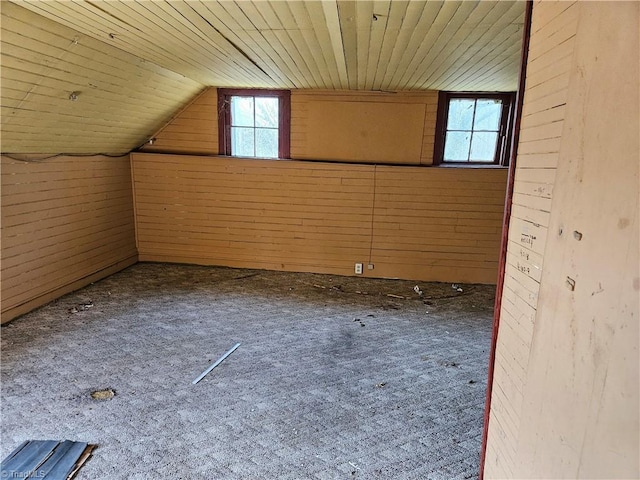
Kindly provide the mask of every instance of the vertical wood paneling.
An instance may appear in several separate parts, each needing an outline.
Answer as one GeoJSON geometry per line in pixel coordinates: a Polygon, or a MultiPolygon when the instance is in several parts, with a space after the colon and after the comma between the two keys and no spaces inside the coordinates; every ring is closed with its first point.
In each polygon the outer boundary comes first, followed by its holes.
{"type": "Polygon", "coordinates": [[[505,169],[440,169],[282,161],[148,154],[132,154],[139,254],[141,260],[166,261],[352,275],[355,262],[374,264],[374,270],[365,270],[366,276],[491,283],[495,282],[506,174],[505,169]]]}
{"type": "Polygon", "coordinates": [[[1,195],[2,234],[2,322],[7,321],[61,295],[115,272],[137,261],[129,155],[121,157],[61,157],[35,162],[23,162],[2,156],[2,189],[1,195]]]}

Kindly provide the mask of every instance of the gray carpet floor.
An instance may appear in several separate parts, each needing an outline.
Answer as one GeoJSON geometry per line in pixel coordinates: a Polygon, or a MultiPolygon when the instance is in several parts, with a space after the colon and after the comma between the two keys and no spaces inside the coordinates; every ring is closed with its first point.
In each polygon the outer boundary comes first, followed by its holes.
{"type": "Polygon", "coordinates": [[[415,282],[207,267],[141,263],[53,302],[4,326],[1,332],[1,458],[26,439],[76,440],[98,445],[91,458],[79,472],[78,479],[369,479],[477,479],[491,329],[494,287],[462,284],[462,293],[448,284],[417,282],[422,295],[414,291],[415,282]],[[238,341],[242,345],[196,386],[191,381],[238,341]],[[106,400],[93,399],[91,392],[111,388],[116,395],[106,400]]]}

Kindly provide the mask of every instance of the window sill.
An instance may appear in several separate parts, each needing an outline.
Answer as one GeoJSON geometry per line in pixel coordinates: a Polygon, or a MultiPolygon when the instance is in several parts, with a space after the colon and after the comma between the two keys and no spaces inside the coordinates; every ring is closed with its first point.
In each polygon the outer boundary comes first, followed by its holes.
{"type": "Polygon", "coordinates": [[[507,169],[509,165],[484,164],[479,164],[457,163],[442,163],[437,165],[433,165],[434,167],[445,168],[454,168],[475,169],[507,169]]]}
{"type": "Polygon", "coordinates": [[[233,155],[225,155],[219,154],[214,156],[218,157],[237,160],[249,160],[272,161],[286,161],[291,159],[286,158],[264,157],[237,156],[233,155]]]}

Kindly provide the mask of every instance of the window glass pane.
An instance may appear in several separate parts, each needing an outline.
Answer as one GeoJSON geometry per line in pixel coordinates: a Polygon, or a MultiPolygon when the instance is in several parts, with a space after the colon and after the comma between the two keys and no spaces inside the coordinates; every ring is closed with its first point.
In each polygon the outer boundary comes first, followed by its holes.
{"type": "Polygon", "coordinates": [[[449,161],[453,162],[460,161],[468,161],[469,148],[471,137],[471,132],[447,132],[445,142],[444,161],[449,161]]]}
{"type": "Polygon", "coordinates": [[[279,99],[275,97],[255,97],[255,115],[256,127],[278,128],[279,123],[278,108],[279,99]]]}
{"type": "Polygon", "coordinates": [[[449,103],[449,108],[447,126],[447,130],[472,130],[473,118],[473,113],[475,100],[471,99],[451,99],[449,103]]]}
{"type": "Polygon", "coordinates": [[[254,128],[236,127],[231,127],[231,155],[238,156],[248,156],[252,157],[255,156],[254,139],[254,128]]]}
{"type": "Polygon", "coordinates": [[[263,158],[278,158],[278,129],[261,129],[257,128],[255,131],[256,141],[256,156],[263,158]]]}
{"type": "Polygon", "coordinates": [[[251,127],[254,126],[254,97],[249,97],[231,96],[231,126],[251,127]]]}
{"type": "Polygon", "coordinates": [[[493,162],[495,154],[498,135],[497,133],[489,132],[474,132],[471,144],[471,151],[469,160],[473,162],[493,162]]]}
{"type": "Polygon", "coordinates": [[[477,99],[474,127],[474,130],[485,130],[498,131],[499,127],[502,108],[502,104],[501,100],[487,99],[477,99]]]}

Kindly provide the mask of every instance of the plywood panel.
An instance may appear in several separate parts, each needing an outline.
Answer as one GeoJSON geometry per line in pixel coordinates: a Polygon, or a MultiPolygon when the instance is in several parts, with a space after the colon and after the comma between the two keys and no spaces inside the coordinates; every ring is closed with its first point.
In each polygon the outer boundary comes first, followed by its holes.
{"type": "Polygon", "coordinates": [[[352,102],[325,102],[319,101],[308,105],[307,116],[307,130],[314,133],[308,136],[307,147],[315,158],[329,160],[395,163],[417,163],[421,154],[423,132],[425,120],[425,105],[352,102]]]}
{"type": "Polygon", "coordinates": [[[506,170],[418,168],[313,162],[259,160],[169,155],[132,154],[135,191],[138,244],[141,259],[181,261],[196,263],[353,275],[353,263],[372,263],[375,269],[365,271],[366,276],[483,283],[495,283],[506,174],[506,170]]]}
{"type": "Polygon", "coordinates": [[[578,8],[569,2],[536,2],[533,8],[531,41],[529,47],[523,110],[511,215],[500,329],[496,354],[496,368],[503,372],[503,377],[495,379],[493,385],[500,389],[492,397],[489,437],[496,433],[488,443],[485,461],[485,477],[498,478],[512,475],[517,468],[517,453],[515,449],[521,426],[522,400],[528,363],[516,362],[514,358],[527,359],[533,338],[533,323],[539,299],[540,280],[544,269],[544,253],[548,238],[556,233],[548,231],[550,213],[555,185],[555,176],[564,124],[565,109],[570,76],[570,60],[572,56],[577,26],[578,8]],[[500,395],[506,388],[520,392],[516,397],[500,395]],[[492,409],[494,400],[499,404],[497,410],[492,409]],[[513,426],[506,431],[504,425],[508,422],[513,426]],[[508,333],[517,331],[517,337],[508,333]]]}
{"type": "Polygon", "coordinates": [[[565,125],[558,155],[558,165],[535,319],[522,407],[522,418],[526,418],[519,432],[515,474],[519,477],[636,478],[640,475],[639,452],[639,394],[638,317],[640,313],[638,195],[639,67],[629,58],[638,58],[640,9],[637,3],[604,4],[579,2],[576,39],[566,106],[565,125]],[[575,280],[575,286],[568,289],[567,278],[575,280]]]}
{"type": "Polygon", "coordinates": [[[394,93],[333,91],[293,91],[292,97],[291,156],[298,159],[333,160],[374,163],[432,164],[433,154],[437,108],[437,92],[402,92],[394,93]]]}
{"type": "Polygon", "coordinates": [[[507,261],[485,463],[484,478],[636,478],[640,473],[638,461],[638,269],[638,64],[629,65],[628,58],[638,58],[638,5],[634,3],[535,2],[523,114],[515,180],[514,204],[510,223],[507,261]]]}
{"type": "Polygon", "coordinates": [[[129,156],[112,158],[103,156],[83,157],[59,157],[38,161],[25,162],[2,156],[2,322],[7,321],[54,298],[119,270],[137,261],[134,226],[133,203],[129,156]]]}

